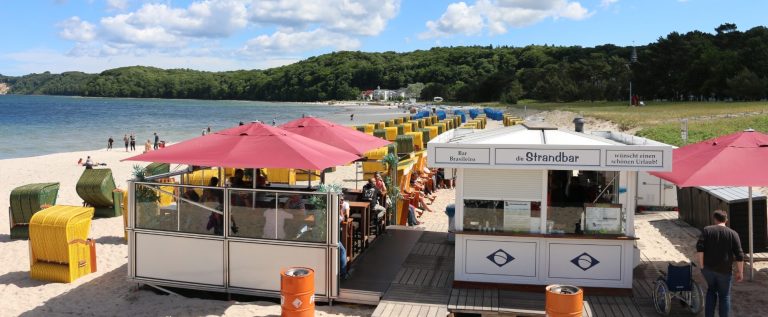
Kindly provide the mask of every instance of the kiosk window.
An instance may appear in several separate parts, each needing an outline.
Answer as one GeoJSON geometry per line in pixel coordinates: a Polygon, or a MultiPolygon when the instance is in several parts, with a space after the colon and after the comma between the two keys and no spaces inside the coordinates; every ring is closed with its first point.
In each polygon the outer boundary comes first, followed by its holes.
{"type": "Polygon", "coordinates": [[[547,233],[556,234],[570,233],[613,234],[623,234],[624,217],[623,210],[618,203],[619,192],[618,179],[619,172],[607,171],[549,171],[548,186],[547,233]]]}
{"type": "Polygon", "coordinates": [[[499,232],[536,233],[540,232],[540,202],[536,201],[492,200],[480,200],[466,199],[464,202],[464,231],[499,232]]]}

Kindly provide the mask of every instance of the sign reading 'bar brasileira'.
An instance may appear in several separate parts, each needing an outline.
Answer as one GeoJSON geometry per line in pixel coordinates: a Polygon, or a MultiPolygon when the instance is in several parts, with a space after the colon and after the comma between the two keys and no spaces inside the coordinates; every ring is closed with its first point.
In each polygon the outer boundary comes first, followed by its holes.
{"type": "Polygon", "coordinates": [[[564,149],[560,150],[532,149],[511,149],[497,148],[495,151],[495,162],[499,165],[549,165],[572,166],[601,166],[601,159],[600,150],[576,150],[564,149]]]}
{"type": "Polygon", "coordinates": [[[490,164],[490,149],[486,148],[436,148],[435,162],[438,163],[472,164],[490,164]]]}

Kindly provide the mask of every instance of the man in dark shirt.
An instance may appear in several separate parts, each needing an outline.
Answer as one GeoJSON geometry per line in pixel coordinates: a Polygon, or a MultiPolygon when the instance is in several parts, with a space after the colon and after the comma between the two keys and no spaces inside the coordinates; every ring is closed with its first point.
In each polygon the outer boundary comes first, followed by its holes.
{"type": "Polygon", "coordinates": [[[714,317],[715,307],[718,305],[719,317],[727,317],[730,309],[730,290],[732,282],[732,267],[735,260],[737,269],[735,276],[737,283],[743,279],[743,264],[744,256],[738,234],[733,230],[726,227],[727,215],[724,211],[716,210],[713,215],[715,224],[704,228],[696,246],[697,252],[697,261],[702,269],[702,273],[708,285],[705,308],[705,317],[714,317]]]}

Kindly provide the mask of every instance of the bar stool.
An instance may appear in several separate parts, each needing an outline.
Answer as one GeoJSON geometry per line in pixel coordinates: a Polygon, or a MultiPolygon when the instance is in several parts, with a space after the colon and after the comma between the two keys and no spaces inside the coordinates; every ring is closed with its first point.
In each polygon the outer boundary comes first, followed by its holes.
{"type": "Polygon", "coordinates": [[[362,249],[363,243],[362,232],[362,228],[360,225],[361,219],[361,215],[358,213],[349,215],[352,220],[352,252],[359,253],[362,249]]]}

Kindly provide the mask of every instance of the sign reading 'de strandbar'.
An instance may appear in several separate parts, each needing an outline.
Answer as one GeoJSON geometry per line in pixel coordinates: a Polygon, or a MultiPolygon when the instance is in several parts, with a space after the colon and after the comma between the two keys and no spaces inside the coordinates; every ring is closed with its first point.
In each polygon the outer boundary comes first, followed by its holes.
{"type": "Polygon", "coordinates": [[[542,149],[513,149],[497,148],[495,151],[495,162],[499,165],[548,165],[571,166],[601,166],[600,155],[601,151],[599,149],[593,150],[581,150],[559,149],[552,150],[542,149]]]}

